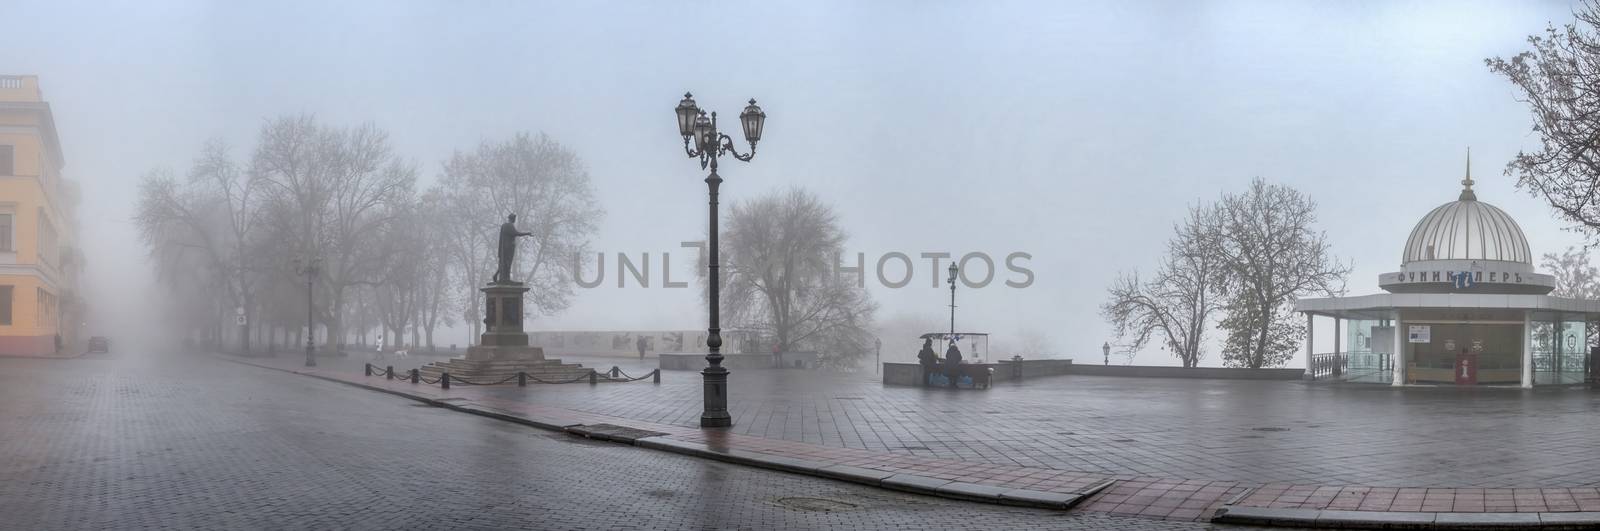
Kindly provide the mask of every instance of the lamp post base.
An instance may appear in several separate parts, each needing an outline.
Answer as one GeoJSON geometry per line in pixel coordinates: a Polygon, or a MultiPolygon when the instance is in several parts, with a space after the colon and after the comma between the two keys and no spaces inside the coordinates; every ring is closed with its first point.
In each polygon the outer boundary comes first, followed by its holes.
{"type": "Polygon", "coordinates": [[[719,366],[706,367],[702,372],[704,383],[704,400],[705,408],[700,421],[700,427],[706,428],[729,427],[733,425],[731,416],[727,410],[727,384],[729,371],[719,366]]]}
{"type": "Polygon", "coordinates": [[[316,367],[317,365],[315,358],[314,351],[314,347],[307,346],[306,349],[306,356],[305,367],[316,367]]]}

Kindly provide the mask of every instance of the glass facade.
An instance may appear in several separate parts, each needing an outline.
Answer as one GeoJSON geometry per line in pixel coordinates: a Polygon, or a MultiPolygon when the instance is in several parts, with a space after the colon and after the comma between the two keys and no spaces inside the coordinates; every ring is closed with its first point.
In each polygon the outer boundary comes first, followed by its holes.
{"type": "Polygon", "coordinates": [[[1587,323],[1579,321],[1533,321],[1533,343],[1534,383],[1540,385],[1578,384],[1584,382],[1589,369],[1587,323]]]}
{"type": "MultiPolygon", "coordinates": [[[[1490,322],[1402,321],[1397,329],[1390,320],[1369,320],[1355,319],[1342,321],[1341,349],[1347,364],[1342,375],[1343,380],[1362,383],[1389,384],[1393,382],[1396,357],[1392,355],[1396,333],[1401,334],[1399,345],[1404,355],[1400,360],[1406,367],[1405,381],[1416,384],[1517,386],[1521,384],[1524,346],[1524,325],[1504,319],[1490,322]],[[1408,334],[1412,326],[1427,326],[1427,342],[1412,342],[1408,334]]],[[[1567,385],[1584,383],[1590,371],[1590,346],[1597,342],[1588,336],[1597,326],[1580,320],[1534,320],[1530,321],[1534,385],[1567,385]]]]}
{"type": "Polygon", "coordinates": [[[1347,358],[1347,365],[1343,378],[1348,381],[1370,383],[1388,383],[1392,381],[1392,363],[1391,356],[1393,336],[1393,329],[1388,325],[1388,321],[1372,320],[1344,320],[1345,328],[1342,348],[1347,358]]]}

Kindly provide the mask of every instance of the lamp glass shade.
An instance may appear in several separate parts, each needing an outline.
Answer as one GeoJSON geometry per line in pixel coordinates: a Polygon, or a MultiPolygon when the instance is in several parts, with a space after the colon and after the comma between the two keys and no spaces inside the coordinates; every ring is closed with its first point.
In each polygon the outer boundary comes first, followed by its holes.
{"type": "Polygon", "coordinates": [[[694,123],[693,134],[697,148],[702,151],[706,151],[710,149],[710,144],[713,140],[714,133],[711,120],[705,115],[703,111],[700,111],[694,123]]]}
{"type": "Polygon", "coordinates": [[[689,93],[686,93],[684,97],[675,109],[681,136],[688,137],[694,133],[695,119],[699,111],[695,102],[689,93]]]}
{"type": "Polygon", "coordinates": [[[756,103],[754,99],[751,99],[748,105],[740,115],[741,124],[747,141],[753,144],[760,140],[764,124],[765,114],[756,103]]]}
{"type": "Polygon", "coordinates": [[[952,263],[948,268],[949,276],[949,282],[953,284],[957,277],[958,272],[958,268],[956,264],[952,263]]]}

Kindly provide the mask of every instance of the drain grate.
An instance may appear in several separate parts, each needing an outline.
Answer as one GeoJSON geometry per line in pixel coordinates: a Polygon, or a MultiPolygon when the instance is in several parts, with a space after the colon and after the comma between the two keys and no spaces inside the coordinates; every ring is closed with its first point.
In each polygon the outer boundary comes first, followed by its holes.
{"type": "Polygon", "coordinates": [[[594,424],[567,427],[566,431],[572,434],[586,437],[592,439],[631,443],[641,438],[666,435],[665,433],[608,424],[594,424]]]}
{"type": "Polygon", "coordinates": [[[931,451],[931,449],[927,447],[923,446],[903,446],[899,448],[904,450],[919,451],[931,451]]]}
{"type": "Polygon", "coordinates": [[[1290,431],[1290,428],[1282,427],[1276,427],[1271,426],[1267,427],[1260,427],[1252,428],[1253,431],[1272,432],[1281,432],[1290,431]]]}
{"type": "Polygon", "coordinates": [[[824,498],[806,497],[784,497],[776,500],[777,504],[783,507],[795,510],[814,512],[837,512],[853,510],[861,507],[856,504],[843,501],[824,498]]]}
{"type": "Polygon", "coordinates": [[[1133,439],[1115,439],[1111,442],[1118,443],[1132,443],[1136,441],[1133,439]]]}

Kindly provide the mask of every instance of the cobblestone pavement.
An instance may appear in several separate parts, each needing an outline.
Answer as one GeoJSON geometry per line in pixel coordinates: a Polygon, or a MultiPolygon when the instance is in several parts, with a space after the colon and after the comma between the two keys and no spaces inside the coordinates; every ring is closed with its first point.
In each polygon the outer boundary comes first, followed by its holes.
{"type": "Polygon", "coordinates": [[[958,528],[1204,529],[1209,525],[994,506],[911,495],[835,481],[731,465],[611,443],[599,443],[443,409],[324,381],[202,358],[136,363],[124,359],[0,360],[0,529],[174,528],[302,528],[427,529],[482,528],[586,529],[783,528],[919,529],[958,528]]]}
{"type": "MultiPolygon", "coordinates": [[[[1576,487],[1600,485],[1600,421],[1600,394],[1581,388],[1508,389],[1443,387],[1394,389],[1384,386],[1306,384],[1301,382],[1196,380],[1065,376],[1039,379],[978,392],[881,386],[872,374],[841,374],[791,370],[745,370],[732,373],[730,394],[735,433],[838,447],[977,462],[1115,475],[1260,483],[1416,487],[1576,487]]],[[[665,371],[662,384],[503,387],[460,391],[665,424],[696,427],[701,406],[701,379],[697,372],[665,371]]],[[[605,368],[618,363],[632,375],[649,370],[635,360],[574,358],[567,360],[605,368]]],[[[345,359],[343,370],[359,372],[363,359],[345,359]]],[[[428,360],[380,361],[405,369],[428,360]]]]}

